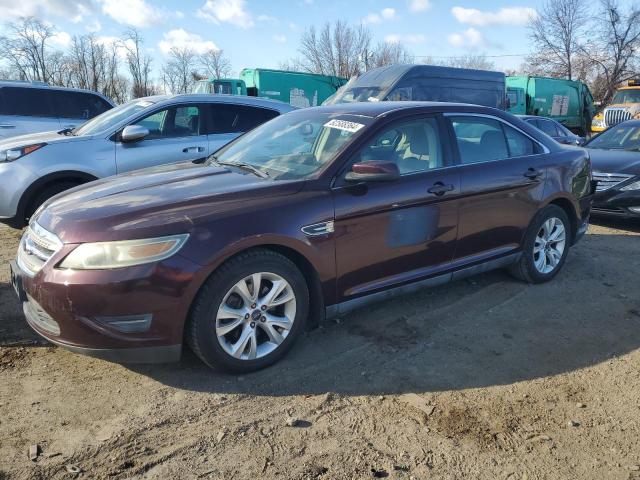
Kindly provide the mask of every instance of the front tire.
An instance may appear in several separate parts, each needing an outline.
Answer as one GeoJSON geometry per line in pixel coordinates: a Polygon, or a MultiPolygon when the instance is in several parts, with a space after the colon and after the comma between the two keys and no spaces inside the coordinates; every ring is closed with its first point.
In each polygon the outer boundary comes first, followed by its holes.
{"type": "Polygon", "coordinates": [[[246,373],[267,367],[282,358],[305,329],[308,315],[309,301],[308,287],[301,272],[291,260],[273,251],[260,249],[241,254],[221,266],[206,282],[195,299],[186,331],[186,341],[197,356],[208,365],[217,370],[238,373],[246,373]]]}
{"type": "Polygon", "coordinates": [[[539,212],[534,218],[525,236],[522,255],[521,259],[510,269],[510,273],[517,278],[532,284],[544,283],[553,279],[562,268],[566,260],[572,241],[572,235],[571,224],[565,210],[555,205],[549,205],[539,212]]]}

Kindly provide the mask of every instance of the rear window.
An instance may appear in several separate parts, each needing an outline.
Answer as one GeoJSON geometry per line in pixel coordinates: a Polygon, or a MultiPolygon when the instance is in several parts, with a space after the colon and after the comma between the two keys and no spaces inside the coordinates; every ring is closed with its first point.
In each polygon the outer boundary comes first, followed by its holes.
{"type": "Polygon", "coordinates": [[[246,132],[278,116],[278,112],[273,110],[249,106],[218,103],[209,105],[211,121],[209,127],[209,133],[213,134],[236,133],[246,132]]]}
{"type": "Polygon", "coordinates": [[[55,110],[60,118],[83,119],[88,120],[112,108],[103,98],[89,93],[68,91],[52,90],[51,93],[55,110]]]}
{"type": "Polygon", "coordinates": [[[10,115],[40,117],[55,117],[49,94],[51,90],[35,88],[4,87],[0,89],[0,113],[6,115],[10,115]]]}

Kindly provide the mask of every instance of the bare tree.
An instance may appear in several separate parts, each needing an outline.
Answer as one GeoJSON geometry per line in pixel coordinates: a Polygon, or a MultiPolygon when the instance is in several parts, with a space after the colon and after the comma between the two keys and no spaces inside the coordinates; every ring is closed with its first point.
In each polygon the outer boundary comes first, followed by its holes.
{"type": "Polygon", "coordinates": [[[194,51],[188,48],[181,48],[173,47],[169,54],[169,59],[162,69],[162,79],[166,89],[173,93],[179,94],[182,93],[190,93],[196,80],[200,78],[196,70],[198,65],[197,56],[194,51]]]}
{"type": "Polygon", "coordinates": [[[312,26],[302,34],[299,50],[302,58],[296,62],[298,67],[305,71],[348,78],[361,73],[367,69],[367,63],[371,56],[371,35],[368,29],[361,25],[356,27],[350,26],[344,21],[339,20],[333,24],[327,23],[318,31],[312,26]]]}
{"type": "Polygon", "coordinates": [[[584,50],[589,59],[598,67],[597,83],[594,79],[594,85],[597,89],[598,98],[605,103],[609,101],[620,84],[634,75],[638,70],[638,60],[637,56],[640,49],[640,7],[636,4],[631,4],[624,11],[619,5],[618,0],[601,0],[600,13],[594,20],[597,41],[589,43],[584,50]]]}
{"type": "Polygon", "coordinates": [[[570,79],[574,78],[574,60],[582,51],[580,43],[589,19],[588,12],[588,3],[583,0],[547,0],[538,13],[537,17],[533,18],[530,24],[530,35],[535,47],[535,52],[530,58],[529,63],[547,72],[547,75],[560,76],[570,79]]]}
{"type": "Polygon", "coordinates": [[[6,25],[8,35],[0,37],[0,56],[4,58],[16,77],[25,80],[51,82],[53,73],[51,69],[58,69],[60,57],[54,58],[53,51],[50,47],[50,42],[55,33],[54,28],[32,17],[28,17],[6,25]]]}
{"type": "Polygon", "coordinates": [[[229,59],[224,56],[223,50],[214,50],[213,49],[201,54],[199,59],[202,67],[207,78],[219,79],[229,77],[231,74],[231,63],[229,59]]]}
{"type": "Polygon", "coordinates": [[[135,98],[151,95],[152,91],[152,83],[150,78],[152,58],[144,51],[144,40],[139,31],[134,28],[130,28],[125,32],[120,47],[125,50],[127,63],[132,82],[132,96],[135,98]]]}
{"type": "Polygon", "coordinates": [[[447,66],[451,67],[481,70],[495,70],[495,63],[490,60],[484,55],[478,55],[470,54],[456,57],[452,57],[443,62],[439,63],[443,66],[447,66]]]}
{"type": "Polygon", "coordinates": [[[367,68],[387,66],[397,64],[410,64],[414,62],[414,58],[402,44],[395,42],[382,42],[384,43],[379,43],[371,54],[370,58],[366,62],[367,68]]]}

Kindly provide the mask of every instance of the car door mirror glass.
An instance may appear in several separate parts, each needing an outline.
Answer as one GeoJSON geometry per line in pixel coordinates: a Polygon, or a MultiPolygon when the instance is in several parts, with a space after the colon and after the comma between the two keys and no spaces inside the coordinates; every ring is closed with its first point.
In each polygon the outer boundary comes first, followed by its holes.
{"type": "Polygon", "coordinates": [[[356,163],[353,165],[351,171],[346,174],[345,179],[346,181],[355,182],[364,182],[369,181],[373,182],[386,181],[392,181],[398,179],[400,176],[399,168],[395,162],[371,160],[366,162],[356,163]]]}
{"type": "Polygon", "coordinates": [[[128,143],[138,141],[143,139],[149,135],[149,130],[145,127],[138,125],[129,125],[124,128],[121,135],[121,141],[124,143],[128,143]]]}

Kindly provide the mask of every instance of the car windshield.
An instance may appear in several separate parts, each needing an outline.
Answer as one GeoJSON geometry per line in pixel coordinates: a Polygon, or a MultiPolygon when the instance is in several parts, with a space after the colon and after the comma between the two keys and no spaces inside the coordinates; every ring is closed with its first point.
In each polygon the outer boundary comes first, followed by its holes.
{"type": "Polygon", "coordinates": [[[371,117],[330,113],[315,109],[305,109],[280,116],[251,131],[223,148],[209,158],[208,164],[234,164],[256,169],[274,179],[300,179],[312,176],[324,167],[373,121],[371,117]]]}
{"type": "Polygon", "coordinates": [[[635,123],[626,125],[622,124],[612,127],[594,138],[586,144],[586,147],[598,149],[613,149],[636,150],[640,151],[640,125],[635,123]]]}
{"type": "Polygon", "coordinates": [[[91,135],[109,129],[128,117],[141,111],[154,104],[154,102],[147,100],[135,100],[114,108],[103,113],[90,120],[82,125],[73,132],[76,135],[91,135]]]}
{"type": "Polygon", "coordinates": [[[640,103],[640,89],[633,89],[629,90],[621,90],[617,91],[613,98],[612,103],[617,104],[640,103]]]}

